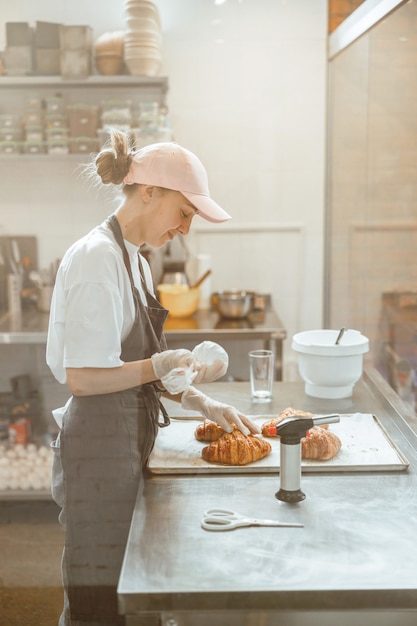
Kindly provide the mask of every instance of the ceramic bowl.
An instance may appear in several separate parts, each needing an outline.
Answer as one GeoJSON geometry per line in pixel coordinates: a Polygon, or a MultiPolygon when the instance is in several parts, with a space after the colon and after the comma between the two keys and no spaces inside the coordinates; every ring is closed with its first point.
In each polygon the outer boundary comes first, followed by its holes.
{"type": "Polygon", "coordinates": [[[357,330],[346,330],[341,339],[340,343],[336,346],[336,341],[339,334],[339,330],[324,329],[301,332],[293,336],[292,343],[292,349],[298,353],[298,367],[301,378],[305,381],[305,394],[319,398],[332,399],[347,398],[352,395],[355,383],[361,378],[363,371],[363,354],[369,351],[369,340],[357,330]]]}

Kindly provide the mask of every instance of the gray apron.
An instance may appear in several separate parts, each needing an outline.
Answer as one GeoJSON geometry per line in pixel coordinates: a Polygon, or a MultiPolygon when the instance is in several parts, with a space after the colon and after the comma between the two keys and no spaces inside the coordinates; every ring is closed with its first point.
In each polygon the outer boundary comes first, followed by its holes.
{"type": "MultiPolygon", "coordinates": [[[[160,394],[152,383],[119,392],[93,396],[73,397],[64,417],[59,439],[53,447],[55,451],[52,481],[53,496],[62,509],[59,518],[65,529],[65,544],[62,564],[65,604],[60,624],[67,626],[94,624],[113,626],[125,623],[117,611],[117,586],[133,511],[148,457],[153,447],[158,427],[169,425],[169,419],[159,400],[160,394]],[[158,422],[162,413],[163,423],[158,422]]],[[[123,252],[125,265],[130,277],[135,304],[135,320],[131,331],[122,345],[121,358],[124,362],[149,358],[154,353],[166,349],[163,327],[168,313],[147,290],[139,257],[138,261],[147,298],[147,307],[142,303],[139,293],[134,285],[129,260],[118,221],[113,214],[107,222],[123,252]]]]}

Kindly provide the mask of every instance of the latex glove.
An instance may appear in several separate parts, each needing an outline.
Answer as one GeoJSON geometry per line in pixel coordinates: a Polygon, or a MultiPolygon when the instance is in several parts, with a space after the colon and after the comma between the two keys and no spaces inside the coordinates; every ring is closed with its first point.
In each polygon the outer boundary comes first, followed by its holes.
{"type": "Polygon", "coordinates": [[[191,353],[197,358],[200,363],[200,368],[194,380],[194,383],[208,383],[218,379],[227,372],[229,362],[229,358],[227,353],[222,346],[214,342],[209,341],[205,341],[195,346],[191,353]]]}
{"type": "Polygon", "coordinates": [[[168,350],[151,355],[151,360],[156,379],[160,380],[168,392],[172,394],[177,394],[182,392],[191,385],[198,371],[200,364],[190,351],[185,349],[180,349],[176,350],[168,350]]]}
{"type": "Polygon", "coordinates": [[[232,406],[216,401],[212,399],[192,386],[185,390],[182,396],[182,407],[185,409],[198,411],[205,417],[218,424],[227,432],[232,432],[233,428],[232,424],[235,424],[238,429],[245,435],[260,433],[260,428],[247,417],[232,406]]]}

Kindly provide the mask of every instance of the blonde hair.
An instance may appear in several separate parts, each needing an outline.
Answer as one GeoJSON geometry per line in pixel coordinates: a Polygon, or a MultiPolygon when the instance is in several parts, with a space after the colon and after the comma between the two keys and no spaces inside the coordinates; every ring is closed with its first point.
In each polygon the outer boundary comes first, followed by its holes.
{"type": "Polygon", "coordinates": [[[125,133],[115,129],[111,133],[109,146],[103,148],[97,155],[95,161],[95,169],[103,184],[113,184],[117,185],[121,184],[128,173],[134,153],[131,143],[130,137],[125,133]]]}

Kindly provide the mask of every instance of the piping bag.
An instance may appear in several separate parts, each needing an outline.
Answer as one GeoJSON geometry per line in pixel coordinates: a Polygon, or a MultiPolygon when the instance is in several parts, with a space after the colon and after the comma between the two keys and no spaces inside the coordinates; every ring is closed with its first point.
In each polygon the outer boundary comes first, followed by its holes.
{"type": "Polygon", "coordinates": [[[340,421],[340,415],[336,414],[311,417],[289,418],[284,420],[276,426],[269,427],[269,436],[280,436],[280,489],[275,495],[276,498],[287,503],[294,503],[299,502],[305,499],[306,495],[301,489],[301,440],[312,427],[340,421]]]}
{"type": "MultiPolygon", "coordinates": [[[[208,341],[204,341],[195,347],[192,351],[193,356],[199,361],[204,368],[205,375],[204,382],[211,382],[226,373],[229,361],[228,355],[224,348],[215,342],[208,341]]],[[[195,371],[192,364],[187,367],[179,367],[172,370],[160,380],[168,392],[175,395],[184,391],[192,385],[194,379],[198,379],[199,371],[195,371]]]]}

